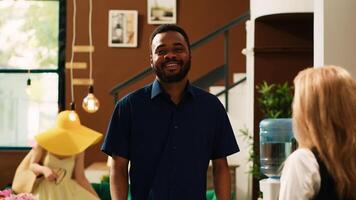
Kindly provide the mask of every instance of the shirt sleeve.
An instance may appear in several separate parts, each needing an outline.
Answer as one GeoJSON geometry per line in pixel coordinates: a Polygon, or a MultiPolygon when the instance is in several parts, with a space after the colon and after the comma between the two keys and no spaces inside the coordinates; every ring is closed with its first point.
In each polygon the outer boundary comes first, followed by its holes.
{"type": "Polygon", "coordinates": [[[290,155],[286,161],[282,171],[279,198],[279,200],[308,200],[313,198],[320,189],[320,179],[319,166],[316,160],[314,154],[310,150],[306,149],[298,149],[290,155]]]}
{"type": "Polygon", "coordinates": [[[216,117],[217,121],[217,126],[215,132],[215,137],[212,155],[211,159],[216,159],[229,156],[239,151],[239,148],[235,138],[235,136],[227,114],[226,111],[223,106],[219,100],[218,108],[218,112],[216,117]]]}
{"type": "Polygon", "coordinates": [[[116,105],[112,115],[104,141],[102,145],[101,150],[105,153],[110,156],[118,156],[123,157],[129,159],[129,149],[131,126],[130,127],[131,121],[129,97],[125,97],[125,98],[119,101],[116,105]]]}

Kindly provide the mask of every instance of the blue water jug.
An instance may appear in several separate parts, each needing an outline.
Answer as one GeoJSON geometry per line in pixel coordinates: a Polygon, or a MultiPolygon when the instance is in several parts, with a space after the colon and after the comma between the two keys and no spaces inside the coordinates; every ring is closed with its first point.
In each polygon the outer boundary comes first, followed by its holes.
{"type": "Polygon", "coordinates": [[[292,122],[290,118],[280,118],[278,119],[265,119],[260,122],[260,159],[261,169],[262,173],[271,178],[280,178],[281,165],[290,154],[292,151],[292,143],[293,137],[292,126],[292,122]]]}

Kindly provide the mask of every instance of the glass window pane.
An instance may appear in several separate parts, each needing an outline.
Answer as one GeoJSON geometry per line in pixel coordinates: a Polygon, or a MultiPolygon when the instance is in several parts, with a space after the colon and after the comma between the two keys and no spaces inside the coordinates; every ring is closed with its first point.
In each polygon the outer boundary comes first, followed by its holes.
{"type": "Polygon", "coordinates": [[[15,147],[24,147],[32,145],[34,135],[49,128],[54,126],[56,117],[58,112],[58,73],[50,73],[30,74],[31,80],[31,85],[27,88],[27,80],[29,76],[28,74],[22,74],[2,73],[0,76],[0,146],[15,147]]]}
{"type": "Polygon", "coordinates": [[[59,8],[59,1],[20,1],[8,0],[6,1],[0,1],[0,69],[57,69],[58,65],[58,52],[59,8]]]}

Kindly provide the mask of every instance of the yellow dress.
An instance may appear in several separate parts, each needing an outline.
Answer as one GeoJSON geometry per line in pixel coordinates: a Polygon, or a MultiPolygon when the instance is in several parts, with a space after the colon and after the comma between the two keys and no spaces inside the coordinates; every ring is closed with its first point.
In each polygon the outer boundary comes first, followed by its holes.
{"type": "Polygon", "coordinates": [[[50,168],[59,174],[59,178],[57,178],[57,181],[48,181],[43,178],[40,179],[33,192],[33,193],[37,198],[39,200],[98,200],[99,198],[95,196],[91,193],[78,184],[75,180],[72,179],[72,175],[74,167],[75,161],[75,156],[69,157],[64,159],[60,159],[54,156],[49,153],[48,152],[44,160],[44,165],[50,168]]]}

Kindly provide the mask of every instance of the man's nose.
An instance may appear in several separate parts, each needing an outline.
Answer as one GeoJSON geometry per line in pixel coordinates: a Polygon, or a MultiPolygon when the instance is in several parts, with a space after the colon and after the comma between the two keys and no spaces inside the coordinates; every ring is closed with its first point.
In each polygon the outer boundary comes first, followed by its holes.
{"type": "Polygon", "coordinates": [[[172,51],[168,51],[164,58],[167,59],[171,59],[176,58],[176,54],[172,51]]]}

